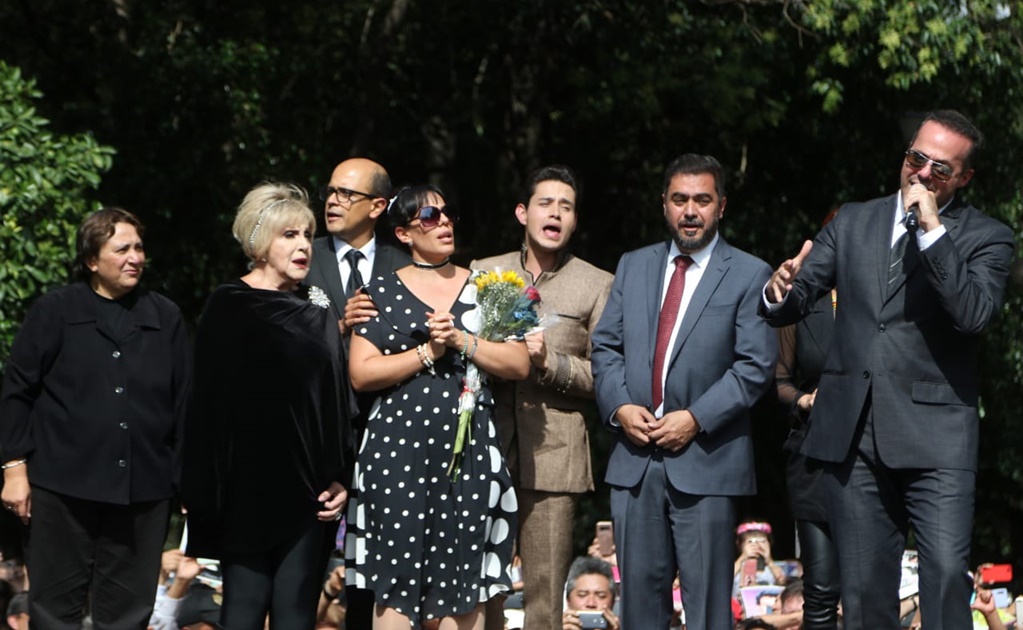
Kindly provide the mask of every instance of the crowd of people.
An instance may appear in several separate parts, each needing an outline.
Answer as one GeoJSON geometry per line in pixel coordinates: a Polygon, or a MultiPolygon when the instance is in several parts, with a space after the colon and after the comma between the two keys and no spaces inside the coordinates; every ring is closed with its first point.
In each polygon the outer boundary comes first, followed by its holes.
{"type": "Polygon", "coordinates": [[[963,115],[943,109],[926,115],[901,159],[899,192],[835,210],[817,236],[776,268],[728,243],[719,230],[727,202],[724,168],[713,156],[685,154],[667,164],[661,203],[669,239],[623,254],[613,275],[570,254],[569,243],[579,224],[579,181],[567,166],[548,166],[531,173],[513,215],[524,231],[520,250],[455,265],[459,212],[439,187],[421,184],[394,190],[384,166],[363,157],[342,161],[321,193],[327,235],[314,239],[317,220],[305,191],[292,184],[259,183],[240,200],[232,229],[249,268],[212,291],[191,343],[179,310],[170,300],[144,287],[144,225],[131,211],[108,207],[86,217],[77,233],[74,283],[41,296],[27,314],[6,363],[0,407],[3,506],[26,527],[26,570],[9,587],[9,627],[67,628],[390,629],[467,630],[808,628],[970,628],[977,616],[992,629],[1011,623],[1010,604],[982,567],[968,578],[978,427],[977,338],[1003,303],[1013,232],[960,199],[983,136],[963,115]],[[773,557],[771,524],[739,520],[738,498],[756,493],[750,408],[775,393],[792,418],[787,467],[801,558],[786,562],[773,557]],[[572,534],[579,497],[595,490],[585,412],[594,403],[612,441],[607,470],[611,516],[585,557],[574,559],[572,534]],[[163,551],[175,494],[188,517],[182,549],[163,551]],[[911,528],[916,546],[909,587],[902,562],[911,528]]]}

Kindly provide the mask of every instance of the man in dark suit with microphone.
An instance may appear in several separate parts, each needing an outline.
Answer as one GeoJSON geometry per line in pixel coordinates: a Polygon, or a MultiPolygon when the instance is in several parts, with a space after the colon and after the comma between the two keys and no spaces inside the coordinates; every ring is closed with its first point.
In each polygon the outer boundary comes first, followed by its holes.
{"type": "MultiPolygon", "coordinates": [[[[339,163],[332,173],[330,182],[319,191],[324,207],[327,235],[314,239],[312,261],[306,284],[318,287],[326,292],[346,344],[352,326],[368,320],[377,313],[371,299],[361,289],[370,278],[387,274],[412,262],[407,252],[377,240],[375,236],[375,225],[387,209],[391,183],[387,171],[379,164],[366,158],[352,158],[339,163]]],[[[348,627],[369,628],[372,624],[374,596],[372,591],[346,586],[348,627]]],[[[356,444],[360,444],[370,406],[375,396],[372,392],[356,396],[360,414],[351,421],[357,432],[356,444]]],[[[357,497],[351,496],[350,501],[357,501],[357,497]]]]}
{"type": "Polygon", "coordinates": [[[761,312],[775,326],[790,324],[806,315],[820,296],[834,287],[842,300],[837,309],[834,336],[818,389],[803,452],[825,462],[829,515],[840,559],[844,626],[848,630],[898,627],[900,557],[911,525],[919,553],[920,598],[923,626],[929,630],[972,629],[969,602],[972,585],[968,572],[978,444],[978,336],[1001,308],[1013,246],[1013,231],[955,196],[973,177],[972,161],[983,135],[960,113],[946,110],[928,113],[903,156],[899,192],[891,196],[846,206],[795,258],[783,262],[766,286],[761,312]],[[919,225],[906,222],[906,207],[919,225]]]}

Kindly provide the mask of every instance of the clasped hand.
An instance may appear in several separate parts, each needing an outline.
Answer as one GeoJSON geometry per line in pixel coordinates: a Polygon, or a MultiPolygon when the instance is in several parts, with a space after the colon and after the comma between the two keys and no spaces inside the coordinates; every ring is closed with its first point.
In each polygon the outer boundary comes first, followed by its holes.
{"type": "Polygon", "coordinates": [[[677,452],[689,444],[699,432],[700,427],[694,416],[687,410],[675,410],[658,419],[647,409],[639,405],[627,404],[619,408],[615,416],[630,441],[640,446],[645,446],[651,443],[670,451],[677,452]]]}
{"type": "Polygon", "coordinates": [[[467,345],[468,333],[457,328],[455,324],[455,316],[447,312],[427,312],[427,322],[430,335],[430,342],[431,348],[436,354],[434,358],[443,354],[449,348],[461,349],[467,345]]]}

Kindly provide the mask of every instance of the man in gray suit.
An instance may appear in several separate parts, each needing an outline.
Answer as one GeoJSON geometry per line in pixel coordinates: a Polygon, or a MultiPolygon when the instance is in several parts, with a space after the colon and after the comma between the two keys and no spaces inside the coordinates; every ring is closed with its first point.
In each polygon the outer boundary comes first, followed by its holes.
{"type": "Polygon", "coordinates": [[[688,630],[720,630],[733,627],[730,603],[736,497],[756,492],[749,409],[770,385],[777,356],[777,335],[756,315],[762,288],[772,272],[766,263],[729,245],[717,232],[726,205],[723,168],[714,157],[686,154],[673,161],[665,172],[662,201],[671,240],[624,254],[618,265],[607,304],[592,338],[592,362],[598,408],[615,437],[605,479],[611,486],[611,505],[622,588],[622,628],[668,629],[672,613],[672,580],[679,573],[688,630]]]}
{"type": "MultiPolygon", "coordinates": [[[[376,222],[386,211],[392,184],[386,171],[379,163],[363,158],[352,158],[337,164],[331,176],[330,183],[321,190],[321,198],[325,203],[325,221],[328,235],[314,239],[312,261],[306,284],[317,286],[326,292],[346,343],[352,326],[367,321],[377,313],[369,296],[361,289],[370,278],[385,274],[412,262],[407,252],[376,240],[375,231],[376,222]]],[[[367,628],[372,626],[374,599],[372,591],[346,585],[348,627],[367,628]]],[[[363,393],[357,396],[359,415],[351,420],[357,434],[356,444],[360,444],[368,412],[375,394],[363,393]]]]}
{"type": "Polygon", "coordinates": [[[783,262],[766,286],[762,311],[773,325],[786,325],[806,315],[819,297],[835,286],[838,298],[834,336],[820,380],[803,453],[826,462],[825,479],[830,520],[840,560],[844,625],[847,630],[898,627],[900,560],[910,524],[914,529],[919,555],[921,624],[929,630],[972,629],[969,602],[972,586],[968,571],[978,440],[978,335],[1001,308],[1013,245],[1013,231],[955,196],[973,177],[972,159],[983,138],[974,125],[957,111],[935,111],[925,118],[903,156],[899,192],[888,197],[843,206],[836,216],[796,258],[783,262]]]}

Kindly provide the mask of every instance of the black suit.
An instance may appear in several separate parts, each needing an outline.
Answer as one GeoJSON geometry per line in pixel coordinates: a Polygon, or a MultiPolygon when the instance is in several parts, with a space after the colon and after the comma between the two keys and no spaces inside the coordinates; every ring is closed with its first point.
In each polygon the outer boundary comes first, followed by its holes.
{"type": "MultiPolygon", "coordinates": [[[[314,239],[313,254],[309,273],[304,284],[320,287],[326,292],[331,302],[331,306],[338,320],[343,319],[345,305],[349,296],[345,295],[345,288],[342,282],[338,264],[334,238],[330,235],[314,239]]],[[[364,278],[368,283],[369,278],[388,274],[411,263],[410,255],[405,251],[382,242],[378,237],[371,276],[364,278]]]]}
{"type": "Polygon", "coordinates": [[[901,278],[888,290],[888,270],[897,195],[862,203],[845,205],[819,234],[788,297],[778,309],[765,315],[776,325],[790,324],[808,313],[817,299],[834,285],[841,300],[836,316],[834,340],[824,366],[803,453],[828,462],[829,519],[839,548],[846,629],[892,627],[897,623],[898,562],[909,524],[914,528],[920,554],[920,584],[924,626],[930,629],[971,628],[968,602],[972,585],[967,575],[978,442],[978,335],[1001,308],[1013,245],[1012,230],[957,199],[939,217],[946,233],[920,252],[912,235],[901,278]]]}

